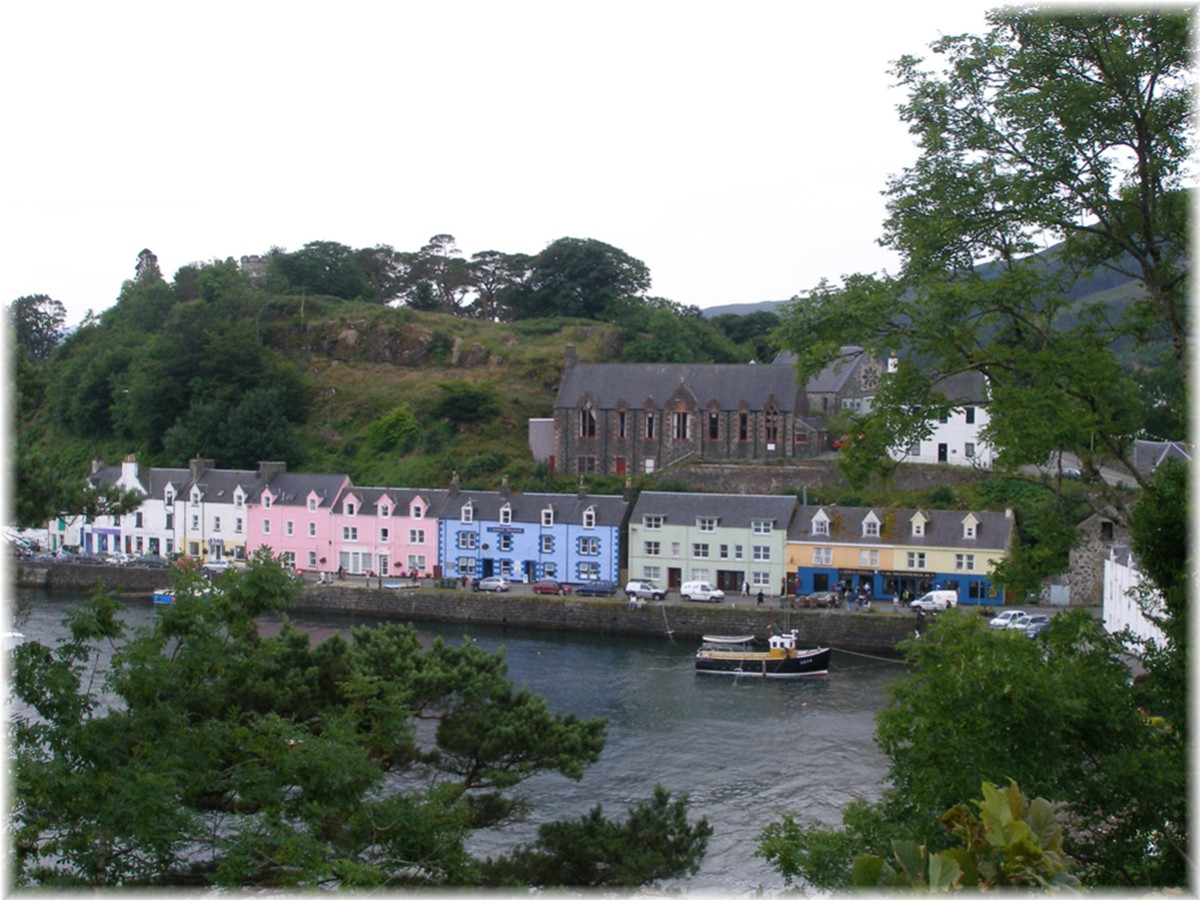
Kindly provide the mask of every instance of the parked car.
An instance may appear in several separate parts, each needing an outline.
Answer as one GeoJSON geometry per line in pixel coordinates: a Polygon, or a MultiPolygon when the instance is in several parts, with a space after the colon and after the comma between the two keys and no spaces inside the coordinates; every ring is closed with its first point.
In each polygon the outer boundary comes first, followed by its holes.
{"type": "Polygon", "coordinates": [[[708,582],[700,581],[684,582],[680,589],[681,598],[685,601],[691,601],[722,602],[725,596],[724,592],[708,582]]]}
{"type": "Polygon", "coordinates": [[[575,594],[582,596],[609,597],[613,596],[617,590],[617,584],[610,581],[588,581],[578,586],[575,590],[575,594]]]}
{"type": "Polygon", "coordinates": [[[1001,630],[1007,629],[1013,627],[1012,622],[1028,618],[1027,614],[1019,610],[1005,610],[1000,613],[989,621],[989,625],[992,629],[1001,630]]]}
{"type": "Polygon", "coordinates": [[[638,580],[627,582],[625,589],[626,597],[642,599],[650,599],[655,601],[659,601],[665,598],[667,590],[657,587],[652,581],[638,580]]]}
{"type": "Polygon", "coordinates": [[[957,605],[958,599],[957,592],[952,590],[936,590],[928,592],[910,603],[911,608],[929,611],[941,611],[957,605]]]}
{"type": "Polygon", "coordinates": [[[1024,628],[1024,633],[1026,637],[1033,639],[1037,638],[1051,623],[1050,617],[1045,614],[1036,613],[1028,615],[1024,628]]]}
{"type": "Polygon", "coordinates": [[[105,560],[106,564],[120,566],[125,566],[131,564],[133,560],[133,556],[119,552],[108,556],[105,560]]]}
{"type": "Polygon", "coordinates": [[[104,565],[105,561],[103,557],[95,556],[87,554],[76,554],[70,557],[70,561],[77,564],[94,565],[104,565]]]}
{"type": "Polygon", "coordinates": [[[150,568],[170,568],[170,561],[163,557],[152,555],[146,555],[137,558],[132,564],[136,566],[150,568]]]}
{"type": "Polygon", "coordinates": [[[534,582],[531,586],[534,593],[543,594],[548,594],[563,595],[571,593],[571,587],[554,579],[542,579],[534,582]]]}
{"type": "Polygon", "coordinates": [[[233,567],[232,563],[226,559],[210,559],[203,563],[201,567],[202,571],[212,574],[219,574],[227,571],[233,567]]]}
{"type": "Polygon", "coordinates": [[[501,576],[490,576],[479,580],[474,581],[472,585],[473,590],[481,591],[502,592],[510,591],[511,583],[508,578],[501,576]]]}

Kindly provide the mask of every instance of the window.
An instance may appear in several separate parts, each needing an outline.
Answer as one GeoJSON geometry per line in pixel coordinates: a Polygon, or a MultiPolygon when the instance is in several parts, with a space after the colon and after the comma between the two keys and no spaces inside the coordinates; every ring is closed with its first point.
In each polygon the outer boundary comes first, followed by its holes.
{"type": "Polygon", "coordinates": [[[654,540],[656,541],[645,541],[643,545],[644,555],[649,556],[661,556],[661,542],[654,540]]]}
{"type": "Polygon", "coordinates": [[[964,447],[964,456],[970,459],[975,457],[975,443],[971,442],[965,442],[964,447]]]}
{"type": "Polygon", "coordinates": [[[1114,523],[1111,521],[1100,521],[1100,536],[1102,541],[1114,541],[1114,523]]]}
{"type": "Polygon", "coordinates": [[[768,545],[752,545],[752,559],[755,561],[771,561],[771,547],[768,545]]]}
{"type": "Polygon", "coordinates": [[[681,555],[681,543],[677,541],[673,541],[671,544],[670,551],[672,558],[679,558],[681,555]]]}
{"type": "Polygon", "coordinates": [[[664,517],[653,515],[649,515],[643,517],[643,526],[648,530],[659,530],[663,527],[664,517]]]}
{"type": "Polygon", "coordinates": [[[813,519],[813,533],[816,535],[829,535],[829,522],[826,518],[813,519]]]}
{"type": "Polygon", "coordinates": [[[832,548],[824,547],[815,547],[813,551],[813,565],[819,565],[828,566],[832,564],[832,548]]]}
{"type": "Polygon", "coordinates": [[[643,577],[645,580],[656,581],[661,579],[661,566],[643,566],[643,577]]]}
{"type": "Polygon", "coordinates": [[[594,581],[599,580],[600,574],[600,567],[598,562],[580,562],[577,567],[577,576],[580,581],[594,581]]]}
{"type": "Polygon", "coordinates": [[[317,532],[317,527],[315,522],[308,522],[307,525],[307,533],[308,537],[315,537],[317,532]]]}
{"type": "Polygon", "coordinates": [[[697,520],[698,531],[706,533],[710,533],[715,531],[717,524],[717,519],[709,517],[702,517],[697,520]]]}
{"type": "Polygon", "coordinates": [[[344,511],[347,516],[354,516],[356,513],[356,504],[352,501],[347,501],[344,505],[344,511]]]}
{"type": "Polygon", "coordinates": [[[467,531],[461,531],[457,533],[457,541],[456,545],[458,549],[463,549],[472,550],[476,549],[477,543],[477,537],[476,533],[467,531]]]}
{"type": "Polygon", "coordinates": [[[292,536],[294,533],[294,522],[291,520],[287,520],[285,523],[285,534],[288,536],[292,536]]]}
{"type": "Polygon", "coordinates": [[[778,431],[779,413],[773,408],[768,407],[765,411],[764,415],[765,435],[765,440],[767,444],[776,444],[778,440],[778,431]]]}
{"type": "Polygon", "coordinates": [[[751,530],[754,535],[769,535],[773,533],[773,522],[770,520],[755,520],[751,522],[751,530]]]}
{"type": "Polygon", "coordinates": [[[590,537],[584,537],[579,539],[579,545],[578,554],[586,556],[599,555],[600,551],[600,542],[598,538],[590,537]]]}
{"type": "Polygon", "coordinates": [[[262,498],[262,505],[264,510],[271,508],[272,502],[272,497],[268,494],[264,494],[262,498]]]}
{"type": "Polygon", "coordinates": [[[143,528],[143,515],[140,511],[135,513],[135,528],[143,528]]]}
{"type": "Polygon", "coordinates": [[[880,533],[879,522],[873,519],[868,519],[863,521],[863,535],[866,537],[878,537],[880,533]]]}
{"type": "MultiPolygon", "coordinates": [[[[426,568],[426,557],[422,554],[410,554],[407,558],[407,565],[409,570],[413,572],[423,572],[426,568]]],[[[473,558],[470,562],[473,568],[474,561],[473,558]]]]}
{"type": "Polygon", "coordinates": [[[591,474],[596,472],[596,456],[581,455],[576,457],[577,474],[591,474]]]}
{"type": "Polygon", "coordinates": [[[414,503],[410,511],[410,517],[414,519],[422,519],[424,510],[422,506],[414,503]]]}
{"type": "Polygon", "coordinates": [[[711,580],[709,570],[706,568],[691,568],[691,580],[706,581],[711,580]]]}
{"type": "Polygon", "coordinates": [[[556,563],[550,562],[544,563],[543,571],[544,577],[552,578],[556,577],[557,569],[556,563]]]}
{"type": "Polygon", "coordinates": [[[749,418],[747,412],[743,411],[739,413],[738,426],[739,431],[738,436],[739,441],[747,441],[749,438],[749,418]]]}
{"type": "Polygon", "coordinates": [[[921,569],[925,568],[925,552],[907,552],[907,562],[908,568],[916,568],[921,569]]]}
{"type": "Polygon", "coordinates": [[[709,556],[709,544],[705,543],[692,543],[692,557],[695,558],[707,559],[709,556]]]}
{"type": "Polygon", "coordinates": [[[596,417],[594,412],[590,407],[586,407],[579,410],[579,436],[583,438],[594,438],[596,435],[596,417]]]}
{"type": "Polygon", "coordinates": [[[199,530],[199,515],[193,515],[192,518],[191,530],[199,530]]]}
{"type": "Polygon", "coordinates": [[[582,524],[584,529],[593,529],[596,525],[596,517],[595,508],[590,507],[584,511],[582,524]]]}
{"type": "Polygon", "coordinates": [[[879,550],[865,550],[860,550],[860,566],[865,567],[878,567],[879,563],[879,550]]]}
{"type": "Polygon", "coordinates": [[[673,438],[676,440],[686,440],[690,439],[690,415],[686,412],[675,412],[673,415],[673,438]]]}
{"type": "Polygon", "coordinates": [[[172,531],[174,527],[173,522],[173,513],[167,511],[165,519],[165,528],[172,531]]]}
{"type": "Polygon", "coordinates": [[[645,435],[646,439],[654,439],[655,435],[655,421],[653,412],[646,413],[645,424],[645,435]]]}
{"type": "Polygon", "coordinates": [[[380,536],[379,538],[380,542],[387,542],[390,538],[390,530],[386,527],[382,527],[380,530],[380,536]]]}
{"type": "MultiPolygon", "coordinates": [[[[173,492],[167,491],[164,497],[164,503],[167,505],[173,505],[175,501],[175,496],[173,492]]],[[[269,497],[264,496],[264,502],[269,502],[269,497]]]]}
{"type": "Polygon", "coordinates": [[[473,523],[473,505],[469,502],[461,508],[460,515],[460,521],[465,524],[473,523]]]}
{"type": "Polygon", "coordinates": [[[554,525],[554,513],[553,509],[544,509],[541,513],[541,525],[544,527],[550,527],[554,525]]]}
{"type": "Polygon", "coordinates": [[[316,497],[309,497],[307,501],[307,508],[309,512],[316,512],[318,504],[316,497]]]}
{"type": "Polygon", "coordinates": [[[215,516],[213,520],[213,531],[221,531],[221,520],[219,516],[215,516]]]}
{"type": "Polygon", "coordinates": [[[729,544],[720,544],[718,550],[718,559],[725,560],[729,559],[729,544]]]}
{"type": "Polygon", "coordinates": [[[410,529],[408,533],[408,542],[411,544],[425,544],[425,533],[424,529],[410,529]]]}
{"type": "Polygon", "coordinates": [[[343,526],[342,531],[342,537],[344,541],[355,542],[358,540],[358,531],[357,527],[351,526],[343,526]]]}
{"type": "Polygon", "coordinates": [[[271,524],[270,520],[263,520],[262,525],[262,534],[271,534],[271,524]]]}
{"type": "Polygon", "coordinates": [[[511,508],[507,503],[500,509],[499,520],[501,525],[509,525],[512,521],[512,512],[511,508]]]}
{"type": "Polygon", "coordinates": [[[235,533],[240,535],[243,531],[243,517],[235,517],[235,533]]]}
{"type": "Polygon", "coordinates": [[[378,513],[381,518],[389,518],[391,515],[391,509],[390,505],[384,504],[378,507],[378,513]]]}
{"type": "Polygon", "coordinates": [[[965,420],[966,424],[975,424],[975,407],[971,406],[967,406],[964,410],[965,420]]]}
{"type": "Polygon", "coordinates": [[[974,571],[974,566],[975,558],[974,554],[955,554],[955,567],[956,571],[974,571]]]}
{"type": "MultiPolygon", "coordinates": [[[[457,564],[457,568],[460,573],[469,576],[473,576],[476,568],[476,560],[472,557],[460,557],[457,564]]],[[[413,557],[410,557],[410,568],[412,564],[413,557]]]]}
{"type": "Polygon", "coordinates": [[[624,440],[627,436],[627,416],[626,411],[622,410],[617,412],[617,438],[624,440]]]}
{"type": "Polygon", "coordinates": [[[317,567],[317,555],[316,551],[309,550],[307,556],[307,565],[309,569],[317,567]]]}
{"type": "Polygon", "coordinates": [[[963,535],[965,539],[974,539],[976,536],[976,525],[968,522],[964,524],[963,535]]]}
{"type": "Polygon", "coordinates": [[[542,535],[540,541],[540,551],[544,554],[553,554],[555,547],[555,543],[553,535],[542,535]]]}
{"type": "Polygon", "coordinates": [[[201,497],[199,491],[193,491],[191,495],[191,499],[190,501],[192,506],[199,505],[201,497]]]}
{"type": "Polygon", "coordinates": [[[912,533],[914,537],[919,537],[924,536],[924,522],[921,520],[914,520],[912,524],[912,533]]]}
{"type": "Polygon", "coordinates": [[[506,577],[511,577],[513,574],[513,564],[511,559],[502,559],[500,562],[500,575],[506,577]]]}
{"type": "Polygon", "coordinates": [[[921,441],[915,441],[910,444],[906,451],[908,455],[915,456],[920,456],[921,452],[921,441]]]}
{"type": "Polygon", "coordinates": [[[719,423],[720,421],[719,414],[711,411],[708,415],[708,438],[711,440],[719,440],[719,423]]]}
{"type": "Polygon", "coordinates": [[[497,550],[503,552],[511,552],[513,545],[513,538],[511,534],[501,534],[497,536],[497,550]]]}
{"type": "Polygon", "coordinates": [[[743,545],[733,545],[733,558],[738,561],[743,559],[743,545]]]}
{"type": "Polygon", "coordinates": [[[765,571],[753,571],[751,578],[751,582],[753,587],[760,590],[770,590],[771,586],[771,582],[770,573],[765,571]]]}

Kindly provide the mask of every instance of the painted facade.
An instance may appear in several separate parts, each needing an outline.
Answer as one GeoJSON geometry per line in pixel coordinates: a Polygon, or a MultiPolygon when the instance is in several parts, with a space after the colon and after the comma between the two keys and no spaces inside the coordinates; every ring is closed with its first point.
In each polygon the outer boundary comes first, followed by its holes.
{"type": "Polygon", "coordinates": [[[332,510],[340,495],[351,486],[347,475],[314,475],[277,471],[255,496],[249,507],[250,553],[264,548],[283,557],[301,571],[336,572],[338,550],[334,547],[332,510]]]}
{"type": "Polygon", "coordinates": [[[347,574],[368,574],[386,578],[412,575],[428,576],[433,573],[436,562],[438,520],[429,512],[438,492],[418,491],[409,489],[374,487],[362,488],[347,486],[341,493],[332,510],[331,535],[336,568],[347,574]]]}
{"type": "Polygon", "coordinates": [[[712,582],[728,594],[738,594],[748,584],[750,593],[762,592],[774,596],[785,590],[787,530],[798,501],[793,497],[654,492],[642,491],[629,518],[628,541],[629,578],[651,580],[659,586],[677,590],[684,581],[703,580],[712,582]]]}

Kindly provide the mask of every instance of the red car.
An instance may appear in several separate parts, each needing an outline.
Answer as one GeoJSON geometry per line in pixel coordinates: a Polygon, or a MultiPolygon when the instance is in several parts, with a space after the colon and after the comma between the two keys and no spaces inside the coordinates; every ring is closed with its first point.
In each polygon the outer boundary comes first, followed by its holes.
{"type": "Polygon", "coordinates": [[[571,587],[553,579],[544,579],[533,582],[532,587],[533,593],[546,594],[565,595],[571,593],[571,587]]]}

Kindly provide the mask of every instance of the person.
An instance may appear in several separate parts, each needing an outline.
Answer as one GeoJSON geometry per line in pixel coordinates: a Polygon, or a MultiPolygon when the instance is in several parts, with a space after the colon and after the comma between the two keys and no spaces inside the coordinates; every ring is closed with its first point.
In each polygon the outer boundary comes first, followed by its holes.
{"type": "Polygon", "coordinates": [[[743,597],[749,597],[749,584],[747,580],[743,580],[741,593],[743,597]]]}
{"type": "Polygon", "coordinates": [[[898,592],[893,595],[892,606],[893,612],[898,612],[900,605],[900,597],[898,592]]]}
{"type": "Polygon", "coordinates": [[[343,566],[339,566],[338,571],[338,580],[344,580],[345,576],[345,570],[343,566]]]}
{"type": "Polygon", "coordinates": [[[757,594],[757,598],[756,598],[758,606],[762,606],[764,602],[764,592],[760,589],[757,594]]]}

